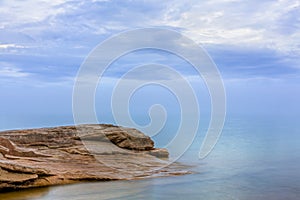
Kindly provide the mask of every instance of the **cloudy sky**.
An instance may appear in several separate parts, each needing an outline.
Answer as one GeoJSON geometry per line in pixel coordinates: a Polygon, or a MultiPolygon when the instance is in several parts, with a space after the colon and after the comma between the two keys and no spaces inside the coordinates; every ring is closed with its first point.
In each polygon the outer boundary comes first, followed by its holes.
{"type": "MultiPolygon", "coordinates": [[[[263,110],[288,114],[292,111],[299,115],[300,67],[300,0],[269,0],[265,1],[217,0],[200,1],[196,0],[152,1],[125,1],[103,0],[82,1],[70,0],[37,1],[33,0],[18,1],[12,0],[0,0],[0,84],[1,112],[2,118],[7,118],[8,114],[12,112],[20,113],[37,112],[70,113],[72,108],[72,89],[77,71],[88,54],[100,43],[114,34],[136,28],[156,27],[176,30],[202,45],[216,63],[224,80],[228,101],[228,110],[237,113],[257,110],[258,114],[263,110]]],[[[127,56],[119,65],[131,63],[140,64],[146,60],[156,63],[181,65],[182,61],[162,52],[137,52],[127,56]]],[[[112,68],[110,76],[119,75],[118,70],[112,68]]],[[[182,70],[188,74],[193,72],[182,70]]]]}

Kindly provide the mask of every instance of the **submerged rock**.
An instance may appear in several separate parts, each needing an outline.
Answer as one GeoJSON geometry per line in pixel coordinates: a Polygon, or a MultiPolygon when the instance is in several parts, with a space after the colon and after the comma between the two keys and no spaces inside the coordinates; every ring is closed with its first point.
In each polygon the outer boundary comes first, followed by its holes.
{"type": "Polygon", "coordinates": [[[184,166],[177,164],[170,164],[167,160],[169,154],[166,149],[162,149],[154,148],[154,142],[147,136],[135,129],[103,124],[98,125],[87,125],[21,130],[8,131],[0,132],[0,190],[25,188],[47,186],[61,184],[75,183],[81,181],[95,181],[132,179],[186,174],[190,172],[184,170],[184,166]]]}

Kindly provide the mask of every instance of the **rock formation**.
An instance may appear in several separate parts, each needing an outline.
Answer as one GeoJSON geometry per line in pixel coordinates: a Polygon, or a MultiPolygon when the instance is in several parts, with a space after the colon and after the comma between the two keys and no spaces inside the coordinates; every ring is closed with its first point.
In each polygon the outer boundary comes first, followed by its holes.
{"type": "Polygon", "coordinates": [[[99,125],[91,125],[69,126],[50,128],[8,131],[0,132],[0,190],[16,189],[73,183],[84,181],[96,181],[130,179],[145,178],[154,176],[168,176],[185,174],[190,172],[184,170],[184,166],[174,163],[170,165],[167,160],[168,154],[168,150],[154,148],[154,143],[150,137],[146,136],[138,130],[130,128],[126,128],[104,124],[99,125]]]}

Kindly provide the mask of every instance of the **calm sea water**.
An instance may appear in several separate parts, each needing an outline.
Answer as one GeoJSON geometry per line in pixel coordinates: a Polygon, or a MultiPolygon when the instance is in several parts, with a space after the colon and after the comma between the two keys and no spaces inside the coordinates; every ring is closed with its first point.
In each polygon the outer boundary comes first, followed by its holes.
{"type": "MultiPolygon", "coordinates": [[[[196,174],[182,176],[131,181],[121,181],[89,183],[52,187],[0,194],[0,199],[32,199],[51,200],[56,199],[60,200],[111,199],[197,199],[212,200],[221,199],[286,199],[300,199],[300,128],[299,119],[293,118],[263,117],[228,117],[224,129],[223,133],[217,145],[211,154],[202,161],[197,158],[200,145],[203,137],[200,135],[180,161],[191,165],[196,174]]],[[[8,123],[2,120],[1,129],[47,126],[72,123],[72,119],[60,117],[50,119],[39,117],[35,120],[31,120],[19,122],[17,121],[8,123]]]]}

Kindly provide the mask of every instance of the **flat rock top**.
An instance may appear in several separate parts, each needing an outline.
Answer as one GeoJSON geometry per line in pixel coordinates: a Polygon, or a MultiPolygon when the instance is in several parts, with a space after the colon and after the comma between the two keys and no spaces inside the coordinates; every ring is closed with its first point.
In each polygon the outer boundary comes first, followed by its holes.
{"type": "Polygon", "coordinates": [[[154,148],[154,142],[147,136],[135,129],[103,124],[90,125],[68,126],[48,128],[6,131],[0,132],[0,190],[36,187],[63,184],[73,183],[81,181],[91,181],[133,179],[162,176],[180,175],[190,173],[180,164],[171,164],[167,162],[168,152],[166,149],[160,149],[154,148]]]}

